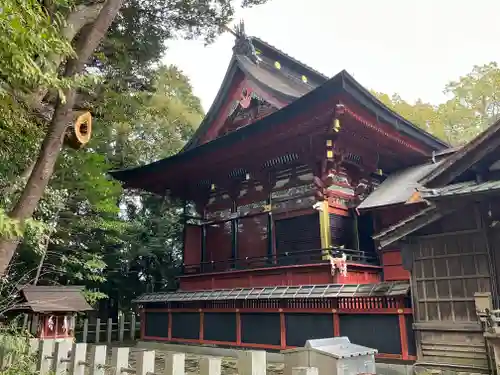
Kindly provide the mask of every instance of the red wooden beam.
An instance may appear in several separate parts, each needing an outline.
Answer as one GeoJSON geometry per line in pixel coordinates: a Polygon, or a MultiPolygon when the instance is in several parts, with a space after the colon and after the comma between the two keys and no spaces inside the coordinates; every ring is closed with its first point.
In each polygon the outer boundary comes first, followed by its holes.
{"type": "Polygon", "coordinates": [[[199,337],[200,341],[203,341],[204,339],[204,312],[200,309],[199,308],[200,316],[200,322],[199,333],[199,337]]]}
{"type": "Polygon", "coordinates": [[[281,349],[285,349],[287,347],[286,340],[286,323],[285,314],[283,311],[283,309],[279,309],[280,313],[280,345],[281,349]]]}
{"type": "Polygon", "coordinates": [[[172,313],[169,308],[168,313],[168,339],[172,339],[172,328],[173,324],[172,319],[172,313]]]}
{"type": "Polygon", "coordinates": [[[408,343],[407,328],[406,321],[404,313],[404,309],[398,309],[398,316],[400,335],[402,354],[402,358],[406,361],[409,357],[408,348],[408,343]]]}
{"type": "MultiPolygon", "coordinates": [[[[176,308],[172,309],[162,308],[155,308],[153,309],[145,309],[146,312],[170,312],[183,313],[201,312],[224,313],[235,312],[242,313],[314,313],[322,314],[327,313],[332,313],[332,308],[205,308],[201,309],[195,308],[176,308]]],[[[412,314],[412,308],[372,308],[366,309],[361,307],[357,309],[345,309],[343,308],[335,310],[336,314],[377,314],[400,315],[400,314],[407,315],[412,314]]],[[[169,323],[172,321],[169,318],[169,323]]]]}
{"type": "Polygon", "coordinates": [[[339,337],[340,335],[340,321],[339,317],[338,312],[335,308],[333,311],[333,331],[334,337],[339,337]]]}
{"type": "Polygon", "coordinates": [[[236,343],[237,345],[241,345],[241,315],[238,309],[236,309],[236,343]]]}

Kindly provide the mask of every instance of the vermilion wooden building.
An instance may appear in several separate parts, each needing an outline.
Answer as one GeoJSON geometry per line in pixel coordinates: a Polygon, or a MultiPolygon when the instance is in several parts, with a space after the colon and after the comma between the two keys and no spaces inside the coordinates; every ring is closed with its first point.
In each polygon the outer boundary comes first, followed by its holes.
{"type": "Polygon", "coordinates": [[[399,220],[401,215],[379,210],[362,214],[355,208],[390,173],[424,161],[447,146],[387,108],[344,71],[330,79],[257,38],[247,37],[241,27],[237,34],[234,53],[216,99],[192,140],[175,156],[138,168],[112,172],[126,187],[139,188],[159,194],[168,194],[185,202],[184,272],[178,292],[148,294],[139,298],[143,316],[142,339],[278,349],[304,345],[306,339],[346,335],[355,343],[377,348],[381,356],[410,360],[415,356],[408,272],[402,268],[399,249],[377,252],[372,236],[377,227],[399,220]]]}

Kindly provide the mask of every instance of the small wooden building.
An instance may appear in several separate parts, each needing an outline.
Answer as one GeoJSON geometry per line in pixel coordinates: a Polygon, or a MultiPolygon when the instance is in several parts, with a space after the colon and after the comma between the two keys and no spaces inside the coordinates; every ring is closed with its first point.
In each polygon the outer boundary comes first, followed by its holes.
{"type": "Polygon", "coordinates": [[[33,286],[29,285],[24,287],[20,290],[21,301],[11,311],[23,311],[28,312],[31,331],[37,338],[54,339],[68,339],[74,337],[75,321],[75,314],[81,312],[91,311],[92,309],[83,296],[83,287],[79,286],[33,286]]]}
{"type": "Polygon", "coordinates": [[[414,327],[417,349],[417,367],[471,373],[491,373],[483,331],[479,322],[474,302],[474,295],[478,292],[491,292],[496,310],[500,307],[500,200],[500,122],[498,122],[465,146],[435,155],[426,163],[401,172],[386,181],[360,206],[371,211],[372,215],[382,217],[384,210],[390,209],[396,214],[374,236],[382,249],[401,249],[404,267],[411,272],[411,286],[414,314],[414,327]],[[399,201],[389,205],[383,198],[399,196],[399,201]]]}

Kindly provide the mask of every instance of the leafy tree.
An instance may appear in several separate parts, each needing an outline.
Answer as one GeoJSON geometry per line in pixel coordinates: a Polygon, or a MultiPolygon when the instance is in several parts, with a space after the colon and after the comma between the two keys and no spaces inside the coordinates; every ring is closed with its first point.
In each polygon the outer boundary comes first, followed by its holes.
{"type": "Polygon", "coordinates": [[[411,104],[405,101],[397,94],[390,97],[386,94],[373,92],[381,101],[392,109],[423,129],[448,142],[453,145],[464,144],[500,118],[500,69],[495,61],[481,66],[474,66],[471,72],[447,84],[444,91],[451,96],[449,100],[438,105],[433,105],[417,100],[415,104],[411,104]]]}
{"type": "Polygon", "coordinates": [[[182,229],[180,223],[180,210],[178,204],[145,192],[123,191],[118,183],[107,176],[108,170],[151,162],[177,152],[191,135],[203,116],[199,99],[193,96],[189,80],[176,68],[159,66],[151,78],[153,91],[129,91],[124,93],[103,89],[95,123],[96,132],[87,148],[80,151],[63,150],[50,186],[35,213],[35,218],[46,223],[54,223],[54,230],[48,237],[48,244],[39,248],[36,241],[24,240],[15,263],[16,274],[33,274],[42,260],[40,283],[80,284],[86,286],[88,299],[92,302],[108,297],[104,304],[111,312],[118,307],[126,308],[134,297],[147,290],[174,287],[174,275],[179,273],[182,229]]]}
{"type": "MultiPolygon", "coordinates": [[[[27,124],[32,125],[28,113],[33,112],[41,123],[44,140],[36,162],[27,167],[29,179],[9,214],[12,219],[23,222],[33,215],[53,173],[62,145],[62,137],[68,124],[72,120],[73,107],[86,107],[88,103],[102,96],[102,88],[81,95],[79,73],[94,71],[117,93],[124,93],[131,89],[147,90],[151,83],[148,77],[153,65],[163,54],[166,39],[174,36],[203,37],[210,42],[233,16],[235,3],[228,0],[220,0],[185,2],[165,2],[157,0],[132,0],[80,1],[54,1],[42,3],[30,0],[18,17],[10,17],[17,9],[17,1],[10,1],[9,12],[2,23],[8,39],[22,41],[25,34],[37,30],[53,44],[34,48],[30,43],[27,49],[13,55],[11,43],[1,56],[14,56],[18,59],[3,59],[4,65],[0,70],[1,85],[18,104],[27,124]],[[104,35],[111,25],[110,36],[103,40],[104,35]],[[30,74],[34,75],[34,79],[24,79],[30,74]],[[22,87],[30,82],[33,87],[22,87]],[[74,53],[69,49],[73,45],[74,53]]],[[[0,242],[0,273],[4,272],[18,244],[18,239],[2,238],[0,242]]],[[[244,0],[241,5],[248,6],[262,3],[266,0],[244,0]]],[[[37,144],[36,138],[25,137],[33,145],[37,144]]],[[[20,165],[27,161],[21,158],[15,161],[20,165]]],[[[10,145],[16,145],[12,135],[10,145]]],[[[16,130],[11,126],[11,131],[16,134],[16,130]]]]}

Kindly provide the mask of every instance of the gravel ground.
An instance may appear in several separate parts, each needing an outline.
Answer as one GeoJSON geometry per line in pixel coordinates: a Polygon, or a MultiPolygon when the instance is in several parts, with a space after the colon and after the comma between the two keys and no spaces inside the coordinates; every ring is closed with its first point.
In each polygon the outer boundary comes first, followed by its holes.
{"type": "MultiPolygon", "coordinates": [[[[185,370],[186,375],[199,375],[199,362],[200,356],[188,353],[186,353],[185,370]]],[[[235,358],[222,357],[222,375],[237,375],[237,362],[235,358]]],[[[156,359],[155,373],[159,374],[163,374],[165,361],[163,352],[155,351],[156,359]]],[[[268,363],[267,372],[270,375],[282,375],[284,365],[281,363],[268,363]]],[[[143,350],[132,347],[130,351],[129,362],[129,367],[133,369],[135,368],[135,363],[138,351],[139,352],[143,350]]],[[[111,348],[108,352],[107,362],[110,364],[111,358],[111,348]]],[[[113,371],[107,371],[107,373],[111,373],[113,371]]]]}

